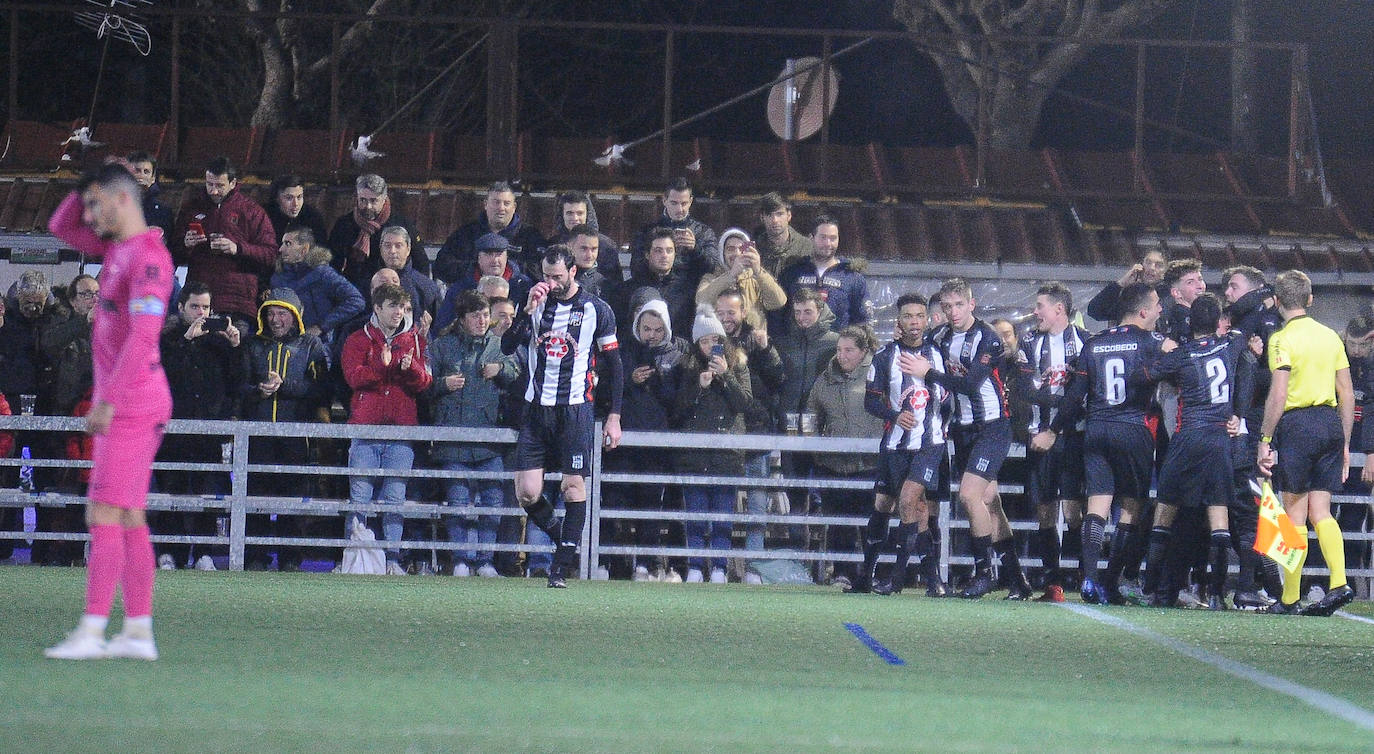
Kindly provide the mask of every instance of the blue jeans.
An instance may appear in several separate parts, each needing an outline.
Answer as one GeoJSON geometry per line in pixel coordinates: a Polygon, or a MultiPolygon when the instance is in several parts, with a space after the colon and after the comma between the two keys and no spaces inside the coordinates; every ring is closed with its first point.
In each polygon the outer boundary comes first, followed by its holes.
{"type": "MultiPolygon", "coordinates": [[[[446,505],[461,506],[469,505],[492,508],[500,507],[503,502],[502,480],[494,479],[450,479],[448,483],[445,501],[446,505]]],[[[448,536],[451,543],[491,545],[496,543],[498,516],[470,515],[446,516],[448,536]]],[[[502,458],[497,456],[486,460],[468,463],[452,462],[445,464],[444,469],[453,471],[460,470],[487,472],[503,472],[502,458]]],[[[478,566],[491,564],[494,553],[489,549],[455,551],[455,558],[478,566]]]]}
{"type": "MultiPolygon", "coordinates": [[[[735,487],[712,485],[702,486],[687,486],[683,488],[685,510],[690,513],[734,513],[737,491],[735,487]]],[[[686,520],[684,524],[687,548],[692,549],[703,549],[709,537],[709,550],[729,550],[731,543],[731,522],[722,521],[686,520]]],[[[688,562],[690,568],[706,570],[706,558],[689,555],[688,562]]],[[[726,564],[725,558],[711,558],[710,567],[724,569],[726,564]]]]}
{"type": "MultiPolygon", "coordinates": [[[[414,452],[409,443],[383,440],[354,439],[349,446],[349,468],[379,468],[409,470],[413,468],[414,452]]],[[[350,502],[357,504],[379,503],[400,505],[406,501],[406,477],[380,477],[352,476],[350,480],[350,502]],[[381,494],[374,498],[379,486],[381,494]]],[[[398,542],[403,538],[403,517],[398,513],[384,513],[382,517],[382,540],[398,542]]],[[[400,549],[386,549],[386,560],[391,561],[400,561],[400,549]]],[[[352,511],[346,520],[347,530],[351,530],[353,520],[366,517],[362,514],[352,511]]]]}
{"type": "MultiPolygon", "coordinates": [[[[754,456],[746,456],[743,476],[753,478],[767,478],[769,474],[769,455],[765,453],[754,456]]],[[[746,494],[746,510],[749,515],[762,515],[768,512],[768,492],[761,488],[750,488],[746,494]]],[[[764,546],[766,524],[758,523],[751,523],[745,525],[746,535],[746,550],[762,550],[764,546]]]]}

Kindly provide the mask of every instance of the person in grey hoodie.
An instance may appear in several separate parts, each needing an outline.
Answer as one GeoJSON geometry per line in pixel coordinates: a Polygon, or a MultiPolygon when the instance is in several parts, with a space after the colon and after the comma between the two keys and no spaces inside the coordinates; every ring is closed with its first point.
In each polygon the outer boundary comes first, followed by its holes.
{"type": "MultiPolygon", "coordinates": [[[[429,360],[434,379],[428,391],[433,404],[433,421],[436,426],[473,427],[499,427],[503,388],[519,374],[515,363],[503,357],[500,336],[489,331],[489,300],[474,289],[457,294],[454,323],[429,345],[429,360]]],[[[437,442],[430,457],[445,469],[484,472],[503,472],[501,452],[493,446],[480,443],[437,442]]],[[[502,479],[447,479],[445,505],[499,508],[503,502],[502,479]]],[[[457,515],[445,518],[450,543],[496,544],[498,516],[457,515]]],[[[454,552],[453,575],[493,577],[499,575],[493,564],[494,551],[469,549],[454,552]]]]}
{"type": "MultiPolygon", "coordinates": [[[[670,427],[669,415],[676,389],[674,370],[690,347],[686,340],[673,337],[672,322],[666,302],[654,297],[636,308],[632,324],[633,338],[622,343],[622,357],[628,373],[622,406],[622,429],[665,431],[670,427]]],[[[639,510],[663,510],[664,485],[604,484],[604,507],[639,510]]],[[[657,449],[621,447],[604,452],[603,470],[663,473],[669,471],[664,453],[657,449]]],[[[622,519],[602,540],[645,547],[661,547],[660,522],[622,519]]],[[[632,557],[612,562],[612,573],[616,576],[631,575],[637,582],[663,578],[658,568],[651,574],[650,565],[658,562],[658,557],[632,557]]]]}

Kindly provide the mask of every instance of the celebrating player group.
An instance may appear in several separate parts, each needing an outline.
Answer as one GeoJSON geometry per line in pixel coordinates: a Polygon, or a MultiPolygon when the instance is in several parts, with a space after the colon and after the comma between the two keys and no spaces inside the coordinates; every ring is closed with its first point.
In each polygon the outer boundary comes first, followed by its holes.
{"type": "Polygon", "coordinates": [[[1037,290],[1033,329],[1018,339],[1010,322],[983,322],[968,282],[948,279],[930,301],[914,293],[899,297],[895,338],[872,359],[866,409],[884,420],[874,510],[866,530],[863,569],[849,591],[890,595],[903,589],[912,557],[917,557],[928,596],[978,599],[1002,585],[1007,599],[1063,602],[1065,586],[1077,585],[1085,603],[1176,606],[1191,573],[1197,574],[1201,605],[1327,617],[1355,597],[1345,578],[1343,541],[1330,501],[1347,478],[1354,405],[1350,368],[1341,336],[1306,315],[1312,299],[1311,281],[1300,270],[1281,273],[1271,285],[1254,267],[1235,267],[1223,271],[1224,298],[1207,292],[1198,260],[1177,260],[1168,265],[1154,253],[1092,301],[1088,311],[1114,325],[1093,336],[1076,324],[1071,291],[1056,281],[1037,290]],[[1317,601],[1300,603],[1301,561],[1288,573],[1254,549],[1259,511],[1254,481],[1269,476],[1304,541],[1310,524],[1330,573],[1328,591],[1317,601]],[[1039,523],[1035,547],[1043,563],[1039,598],[1024,572],[998,490],[999,473],[1017,431],[1025,431],[1029,475],[1026,489],[1039,523]],[[929,497],[950,481],[958,482],[957,500],[969,522],[973,575],[957,593],[942,583],[929,497]],[[883,551],[895,550],[896,562],[882,579],[874,574],[883,551]],[[1061,567],[1061,550],[1078,551],[1079,574],[1061,567]],[[1232,551],[1240,569],[1228,602],[1227,578],[1232,551]],[[1109,523],[1115,519],[1108,558],[1103,565],[1109,523]],[[900,519],[894,536],[888,529],[894,511],[900,519]],[[928,330],[935,315],[944,322],[928,330]]]}

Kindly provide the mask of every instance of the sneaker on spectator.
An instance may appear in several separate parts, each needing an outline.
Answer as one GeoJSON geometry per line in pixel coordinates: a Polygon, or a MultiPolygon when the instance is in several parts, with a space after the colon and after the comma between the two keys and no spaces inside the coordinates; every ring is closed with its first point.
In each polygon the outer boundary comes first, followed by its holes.
{"type": "Polygon", "coordinates": [[[725,571],[720,568],[713,568],[710,572],[709,581],[713,584],[723,584],[727,583],[727,577],[725,571]]]}
{"type": "Polygon", "coordinates": [[[79,627],[67,635],[65,639],[52,647],[44,649],[44,656],[51,659],[79,660],[98,659],[106,657],[106,644],[103,635],[79,627]]]}
{"type": "Polygon", "coordinates": [[[676,569],[668,568],[659,580],[665,583],[670,583],[674,584],[683,583],[683,579],[680,573],[675,570],[676,569]]]}
{"type": "Polygon", "coordinates": [[[385,574],[389,576],[403,576],[407,575],[405,568],[400,565],[397,561],[387,560],[386,565],[385,574]]]}
{"type": "Polygon", "coordinates": [[[761,576],[757,573],[752,571],[746,571],[743,581],[746,585],[762,585],[763,583],[761,576]]]}
{"type": "Polygon", "coordinates": [[[471,576],[471,570],[467,563],[460,561],[454,565],[453,572],[453,576],[458,577],[467,577],[471,576]]]}
{"type": "Polygon", "coordinates": [[[174,558],[169,554],[164,553],[158,557],[157,562],[158,569],[167,571],[176,570],[176,564],[174,558]]]}
{"type": "Polygon", "coordinates": [[[195,570],[204,571],[216,571],[217,568],[212,558],[207,554],[199,557],[194,566],[195,570]]]}
{"type": "Polygon", "coordinates": [[[120,632],[106,643],[106,656],[112,658],[136,659],[150,661],[157,661],[158,653],[153,637],[139,637],[120,632]]]}
{"type": "Polygon", "coordinates": [[[831,585],[839,587],[844,590],[849,590],[853,585],[850,579],[846,576],[842,575],[837,575],[831,581],[831,585]]]}
{"type": "Polygon", "coordinates": [[[689,568],[687,574],[685,581],[687,583],[704,583],[703,575],[701,570],[696,568],[689,568]]]}
{"type": "Polygon", "coordinates": [[[500,576],[499,573],[492,563],[485,563],[477,569],[476,573],[479,577],[488,578],[496,578],[500,576]]]}
{"type": "Polygon", "coordinates": [[[632,577],[632,581],[639,582],[647,582],[655,580],[646,567],[641,565],[636,565],[632,577]]]}
{"type": "Polygon", "coordinates": [[[610,579],[610,574],[609,569],[603,565],[597,568],[592,577],[593,580],[606,581],[610,579]]]}

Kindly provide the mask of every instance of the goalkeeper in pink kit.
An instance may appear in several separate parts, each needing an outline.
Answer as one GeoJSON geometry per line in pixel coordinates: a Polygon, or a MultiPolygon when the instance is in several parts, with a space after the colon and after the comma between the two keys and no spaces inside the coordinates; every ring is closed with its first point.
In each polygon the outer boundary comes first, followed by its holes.
{"type": "Polygon", "coordinates": [[[170,390],[160,361],[158,336],[166,314],[172,283],[172,263],[159,229],[148,227],[142,211],[141,188],[125,168],[113,163],[84,179],[56,210],[48,223],[52,233],[85,254],[103,258],[100,299],[92,328],[94,384],[86,431],[94,437],[93,467],[89,482],[86,518],[91,535],[85,611],[77,627],[63,641],[44,651],[47,657],[59,659],[92,659],[110,657],[157,660],[151,620],[155,564],[145,512],[152,463],[171,412],[170,390]],[[107,641],[104,633],[116,589],[122,590],[125,617],[122,631],[107,641]]]}

